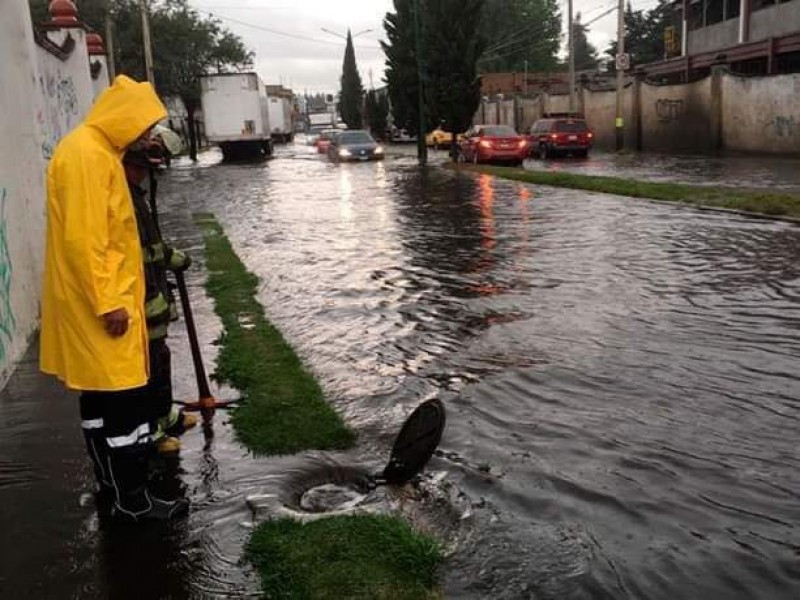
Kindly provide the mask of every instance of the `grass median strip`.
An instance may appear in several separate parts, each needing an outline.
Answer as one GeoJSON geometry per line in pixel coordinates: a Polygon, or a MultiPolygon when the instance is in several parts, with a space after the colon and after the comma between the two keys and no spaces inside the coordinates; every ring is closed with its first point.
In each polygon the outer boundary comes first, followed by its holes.
{"type": "Polygon", "coordinates": [[[265,598],[307,600],[379,599],[388,600],[431,600],[443,597],[435,588],[438,567],[442,560],[442,551],[435,540],[417,533],[404,521],[395,517],[363,516],[338,516],[305,523],[284,519],[263,523],[254,533],[246,549],[246,556],[260,571],[265,598]]]}
{"type": "Polygon", "coordinates": [[[485,173],[499,177],[528,183],[614,194],[618,195],[667,201],[705,207],[713,207],[771,216],[791,217],[800,218],[800,195],[724,187],[702,186],[663,182],[652,182],[605,176],[598,176],[561,172],[536,171],[519,168],[482,165],[462,165],[456,166],[449,164],[447,168],[477,173],[485,173]]]}
{"type": "MultiPolygon", "coordinates": [[[[233,250],[220,225],[211,214],[196,214],[195,221],[203,233],[209,274],[206,286],[224,326],[216,375],[239,390],[245,402],[233,412],[233,425],[239,440],[256,453],[266,455],[287,454],[310,449],[341,449],[353,444],[355,435],[324,400],[321,388],[277,330],[266,319],[262,308],[255,298],[259,279],[246,269],[233,250]]],[[[284,518],[262,523],[254,532],[246,548],[246,557],[259,570],[265,597],[278,599],[341,600],[345,599],[432,600],[443,597],[437,588],[437,572],[442,560],[442,549],[432,537],[417,533],[404,519],[393,516],[335,516],[306,523],[284,518]]]]}
{"type": "Polygon", "coordinates": [[[288,454],[311,449],[325,450],[346,448],[354,442],[355,436],[324,398],[321,388],[277,329],[266,320],[263,309],[255,297],[258,285],[258,278],[248,271],[235,253],[221,227],[212,214],[195,214],[195,221],[203,233],[209,274],[206,286],[214,301],[215,310],[224,326],[216,372],[216,377],[238,389],[244,401],[233,413],[232,422],[239,440],[257,454],[266,455],[288,454]]]}

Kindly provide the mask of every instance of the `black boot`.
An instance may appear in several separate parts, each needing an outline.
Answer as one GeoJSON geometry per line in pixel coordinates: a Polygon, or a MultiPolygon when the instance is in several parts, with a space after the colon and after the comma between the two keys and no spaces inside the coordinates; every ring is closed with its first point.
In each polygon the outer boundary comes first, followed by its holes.
{"type": "Polygon", "coordinates": [[[120,448],[109,448],[108,457],[108,470],[115,493],[115,498],[111,514],[115,520],[128,523],[140,523],[150,521],[166,521],[184,517],[188,514],[189,502],[183,498],[170,501],[155,497],[147,489],[147,474],[148,456],[151,451],[151,444],[137,444],[120,448]]]}
{"type": "Polygon", "coordinates": [[[98,513],[102,516],[110,514],[115,495],[111,480],[108,474],[107,457],[108,452],[105,437],[102,428],[82,428],[88,455],[92,463],[97,484],[97,488],[94,494],[94,500],[98,513]]]}

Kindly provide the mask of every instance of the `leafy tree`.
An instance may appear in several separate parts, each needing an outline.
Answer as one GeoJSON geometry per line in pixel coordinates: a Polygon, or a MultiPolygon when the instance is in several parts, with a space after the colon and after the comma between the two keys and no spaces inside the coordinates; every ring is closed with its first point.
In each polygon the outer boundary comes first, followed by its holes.
{"type": "Polygon", "coordinates": [[[557,56],[561,44],[562,23],[558,0],[491,0],[484,3],[480,31],[487,44],[479,66],[483,72],[522,72],[526,70],[530,72],[551,72],[560,68],[557,56]]]}
{"type": "Polygon", "coordinates": [[[392,109],[393,121],[396,127],[412,132],[417,132],[419,122],[418,107],[418,96],[419,84],[417,68],[412,0],[394,0],[394,12],[387,13],[384,19],[384,27],[389,42],[380,42],[386,57],[385,81],[388,85],[389,98],[392,109]]]}
{"type": "Polygon", "coordinates": [[[389,110],[388,100],[386,94],[378,93],[374,90],[370,90],[366,95],[365,106],[366,115],[368,126],[374,136],[379,139],[383,139],[385,135],[389,110]]]}
{"type": "Polygon", "coordinates": [[[342,119],[350,129],[359,129],[362,125],[362,104],[364,92],[360,76],[357,67],[351,33],[348,29],[341,81],[341,93],[340,108],[342,119]]]}
{"type": "MultiPolygon", "coordinates": [[[[483,51],[484,44],[479,29],[485,0],[438,0],[427,3],[427,31],[441,33],[427,36],[426,52],[428,57],[426,64],[425,99],[432,118],[428,125],[432,128],[437,120],[444,130],[452,133],[454,137],[468,128],[480,102],[480,82],[477,72],[477,62],[483,51]]],[[[457,159],[457,148],[455,144],[450,147],[453,159],[457,159]]]]}
{"type": "MultiPolygon", "coordinates": [[[[447,131],[459,133],[468,128],[480,100],[480,88],[476,64],[484,49],[480,27],[485,4],[484,0],[420,0],[420,49],[423,77],[425,120],[429,130],[440,124],[447,131]]],[[[395,11],[386,15],[384,23],[388,41],[382,44],[386,57],[386,75],[394,122],[397,127],[417,132],[419,120],[419,80],[412,0],[394,0],[395,11]]]]}
{"type": "MultiPolygon", "coordinates": [[[[186,108],[190,125],[194,125],[194,116],[200,104],[200,77],[208,73],[243,70],[252,67],[252,53],[246,49],[240,38],[222,27],[218,19],[203,17],[190,7],[187,0],[160,0],[151,4],[150,20],[156,90],[163,96],[179,96],[186,108]]],[[[112,8],[114,27],[115,71],[142,80],[146,77],[143,58],[140,4],[138,0],[79,0],[77,5],[82,20],[102,33],[107,10],[112,8]]],[[[48,0],[30,0],[34,23],[50,19],[47,10],[48,0]]],[[[196,158],[196,129],[189,126],[190,156],[196,158]]]]}
{"type": "MultiPolygon", "coordinates": [[[[625,50],[630,56],[630,62],[631,66],[656,62],[664,59],[665,55],[664,41],[663,37],[666,26],[670,26],[674,11],[671,11],[667,0],[659,0],[659,4],[650,11],[634,10],[630,3],[627,5],[624,18],[626,27],[625,50]]],[[[613,40],[606,52],[611,58],[610,70],[615,71],[614,61],[617,53],[617,41],[613,40]]]]}
{"type": "Polygon", "coordinates": [[[588,28],[581,23],[581,14],[577,13],[573,23],[573,41],[575,57],[575,68],[577,71],[597,69],[598,64],[598,50],[587,40],[587,34],[588,28]]]}
{"type": "Polygon", "coordinates": [[[151,14],[154,62],[154,75],[157,89],[164,96],[179,96],[185,105],[190,126],[190,157],[196,159],[196,133],[193,125],[195,112],[200,106],[200,78],[204,75],[217,72],[236,72],[252,68],[252,53],[246,49],[240,38],[223,29],[219,21],[212,18],[203,18],[189,6],[187,0],[164,0],[161,6],[151,14]]]}

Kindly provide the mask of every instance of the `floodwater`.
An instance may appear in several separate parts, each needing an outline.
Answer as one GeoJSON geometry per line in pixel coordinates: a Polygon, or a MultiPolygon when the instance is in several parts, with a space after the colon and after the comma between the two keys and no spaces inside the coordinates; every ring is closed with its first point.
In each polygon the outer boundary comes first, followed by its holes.
{"type": "MultiPolygon", "coordinates": [[[[253,518],[247,498],[286,494],[293,487],[324,484],[323,474],[351,466],[368,471],[379,469],[404,418],[424,399],[438,395],[448,408],[448,426],[415,516],[444,537],[450,551],[443,583],[447,598],[626,599],[792,599],[800,597],[800,462],[797,358],[800,354],[800,231],[794,226],[605,195],[532,186],[417,167],[409,156],[391,156],[381,163],[333,165],[301,145],[291,145],[264,165],[221,165],[213,152],[194,167],[180,162],[160,182],[165,227],[202,263],[202,244],[190,220],[191,212],[215,212],[244,263],[262,279],[258,300],[321,381],[331,402],[359,432],[358,448],[345,454],[253,459],[233,441],[224,413],[216,414],[213,439],[196,430],[187,434],[179,472],[196,507],[186,524],[153,534],[119,536],[99,528],[89,509],[70,508],[36,521],[21,507],[14,519],[70,539],[43,579],[24,567],[0,580],[12,592],[69,588],[67,594],[42,593],[37,597],[112,598],[209,598],[258,596],[258,581],[240,558],[253,518]],[[425,508],[425,497],[449,508],[444,515],[425,508]]],[[[202,275],[194,272],[190,282],[206,356],[213,356],[219,327],[201,287],[202,275]]],[[[184,332],[177,326],[172,344],[179,397],[195,396],[184,332]]],[[[0,448],[8,448],[50,414],[44,409],[13,420],[0,434],[0,448]]],[[[85,470],[60,501],[89,487],[79,442],[73,440],[65,472],[85,470]]],[[[26,473],[19,469],[0,472],[0,482],[16,478],[8,487],[24,491],[26,473]]],[[[56,416],[68,431],[78,425],[63,408],[56,416]]]]}
{"type": "Polygon", "coordinates": [[[544,161],[533,158],[525,161],[525,168],[533,170],[562,171],[588,175],[598,175],[622,177],[657,182],[677,182],[698,185],[708,185],[754,189],[769,189],[776,192],[800,193],[800,159],[788,157],[758,157],[737,155],[720,157],[713,157],[697,155],[673,155],[653,153],[628,153],[618,154],[595,150],[586,159],[560,158],[544,161]]]}

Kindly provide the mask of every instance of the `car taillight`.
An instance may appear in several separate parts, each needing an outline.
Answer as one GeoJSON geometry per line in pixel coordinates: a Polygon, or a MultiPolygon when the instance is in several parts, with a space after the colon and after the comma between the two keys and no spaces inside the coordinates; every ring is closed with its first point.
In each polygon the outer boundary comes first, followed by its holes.
{"type": "Polygon", "coordinates": [[[590,139],[594,138],[593,137],[593,133],[589,132],[588,131],[587,136],[590,139]]]}
{"type": "Polygon", "coordinates": [[[551,137],[552,140],[557,141],[559,137],[557,134],[552,134],[551,137]]]}
{"type": "Polygon", "coordinates": [[[528,145],[528,141],[524,139],[521,139],[518,144],[519,148],[523,148],[527,146],[528,145]]]}
{"type": "Polygon", "coordinates": [[[486,148],[491,148],[492,146],[492,142],[488,140],[481,140],[479,143],[480,146],[486,148]]]}

